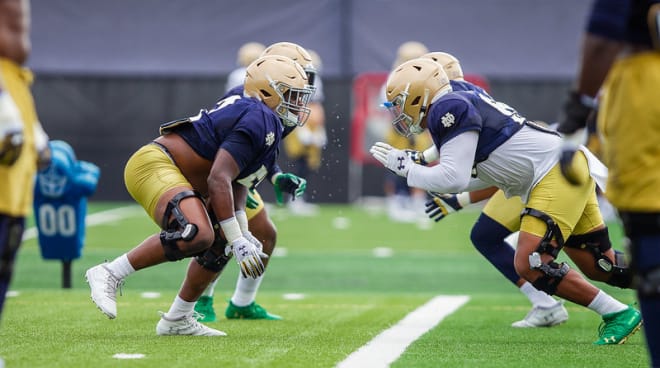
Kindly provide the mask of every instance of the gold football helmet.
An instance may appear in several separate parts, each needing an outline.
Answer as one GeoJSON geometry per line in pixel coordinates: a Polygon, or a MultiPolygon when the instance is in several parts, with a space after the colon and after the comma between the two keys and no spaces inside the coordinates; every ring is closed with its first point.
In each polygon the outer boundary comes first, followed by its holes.
{"type": "Polygon", "coordinates": [[[313,62],[313,58],[307,50],[300,45],[290,42],[277,42],[269,46],[263,51],[262,56],[271,55],[280,55],[288,57],[299,63],[308,75],[309,84],[313,86],[315,77],[317,73],[317,70],[313,62]]]}
{"type": "Polygon", "coordinates": [[[433,60],[441,65],[445,71],[447,75],[450,80],[463,80],[464,76],[459,60],[451,54],[443,52],[431,52],[422,56],[422,58],[428,58],[433,60]]]}
{"type": "Polygon", "coordinates": [[[385,105],[393,116],[392,124],[397,132],[406,137],[412,134],[420,134],[423,130],[420,125],[434,99],[442,95],[441,92],[447,92],[451,91],[448,77],[440,64],[426,58],[417,58],[404,63],[391,72],[386,83],[386,95],[387,101],[385,105]]]}
{"type": "Polygon", "coordinates": [[[244,92],[247,96],[258,98],[279,115],[284,125],[289,126],[303,126],[309,117],[310,109],[306,106],[310,101],[314,91],[308,83],[307,75],[302,67],[295,61],[285,56],[271,55],[260,57],[247,67],[244,88],[244,92]]]}
{"type": "Polygon", "coordinates": [[[397,50],[397,55],[392,67],[393,69],[405,62],[413,59],[418,58],[425,54],[429,52],[428,48],[424,44],[420,42],[414,41],[409,41],[400,45],[397,50]]]}
{"type": "Polygon", "coordinates": [[[255,60],[260,57],[264,50],[265,50],[265,46],[263,44],[256,42],[248,42],[239,48],[237,55],[237,62],[239,66],[246,67],[249,65],[255,60]]]}

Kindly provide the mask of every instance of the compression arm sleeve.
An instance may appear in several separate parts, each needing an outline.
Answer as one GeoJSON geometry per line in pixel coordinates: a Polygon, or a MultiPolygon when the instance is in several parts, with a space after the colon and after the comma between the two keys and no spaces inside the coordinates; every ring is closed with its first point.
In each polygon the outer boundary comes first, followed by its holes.
{"type": "Polygon", "coordinates": [[[478,139],[478,133],[475,131],[468,131],[458,135],[441,146],[440,153],[439,164],[431,167],[416,165],[412,165],[407,177],[407,182],[409,186],[442,193],[457,193],[465,190],[469,186],[478,139]]]}

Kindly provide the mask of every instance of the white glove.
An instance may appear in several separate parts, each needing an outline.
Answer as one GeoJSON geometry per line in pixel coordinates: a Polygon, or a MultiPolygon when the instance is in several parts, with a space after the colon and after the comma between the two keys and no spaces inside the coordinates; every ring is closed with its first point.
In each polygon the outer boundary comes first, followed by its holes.
{"type": "Polygon", "coordinates": [[[240,267],[243,277],[247,278],[248,276],[256,279],[264,273],[265,267],[260,256],[260,252],[255,245],[242,236],[233,241],[231,244],[231,251],[240,267]]]}
{"type": "Polygon", "coordinates": [[[263,252],[263,246],[262,242],[257,239],[250,231],[246,231],[242,233],[245,238],[256,247],[257,251],[258,255],[259,253],[260,258],[270,258],[267,254],[263,252]]]}
{"type": "Polygon", "coordinates": [[[393,147],[386,143],[381,142],[377,142],[370,148],[370,152],[374,158],[383,164],[388,169],[400,176],[406,177],[411,167],[414,163],[405,151],[393,148],[393,147]]]}

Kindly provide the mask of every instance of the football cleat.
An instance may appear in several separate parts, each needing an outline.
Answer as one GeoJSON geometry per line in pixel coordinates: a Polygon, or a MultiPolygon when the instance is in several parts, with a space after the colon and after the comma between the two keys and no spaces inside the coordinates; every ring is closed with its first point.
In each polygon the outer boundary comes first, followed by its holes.
{"type": "Polygon", "coordinates": [[[123,280],[116,277],[112,271],[107,267],[107,263],[103,263],[87,270],[85,276],[86,280],[90,287],[91,291],[91,299],[96,305],[108,318],[112,319],[116,318],[117,313],[116,298],[117,289],[120,289],[123,284],[123,280]]]}
{"type": "Polygon", "coordinates": [[[253,302],[247,306],[239,307],[235,305],[230,301],[226,309],[225,313],[226,319],[255,319],[276,320],[280,320],[283,318],[280,316],[268,313],[265,309],[255,302],[253,302]]]}
{"type": "Polygon", "coordinates": [[[166,317],[165,313],[160,312],[161,318],[156,327],[156,333],[161,336],[178,335],[205,336],[226,336],[225,332],[208,327],[198,322],[196,314],[195,312],[177,319],[170,319],[166,317]]]}
{"type": "Polygon", "coordinates": [[[551,327],[565,322],[568,318],[568,313],[566,309],[563,305],[563,301],[558,301],[556,304],[549,307],[535,306],[528,313],[523,320],[512,323],[512,327],[523,328],[546,327],[551,327]]]}
{"type": "Polygon", "coordinates": [[[201,322],[216,322],[216,314],[213,307],[213,296],[201,296],[197,301],[194,307],[194,311],[197,312],[197,320],[201,322]]]}
{"type": "Polygon", "coordinates": [[[642,317],[639,311],[629,306],[628,308],[622,311],[614,313],[606,314],[602,316],[603,320],[599,327],[599,339],[593,343],[596,345],[611,345],[624,344],[630,336],[631,336],[641,328],[642,322],[642,317]]]}

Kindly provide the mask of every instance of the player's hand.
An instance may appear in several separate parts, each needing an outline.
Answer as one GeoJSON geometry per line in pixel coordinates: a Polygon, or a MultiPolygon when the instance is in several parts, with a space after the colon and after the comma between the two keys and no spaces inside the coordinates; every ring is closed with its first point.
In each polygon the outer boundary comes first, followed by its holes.
{"type": "Polygon", "coordinates": [[[429,217],[437,222],[441,220],[445,217],[450,214],[458,211],[464,208],[458,203],[457,195],[453,194],[443,194],[432,192],[428,192],[432,197],[432,199],[426,202],[426,207],[425,211],[429,217]]]}
{"type": "Polygon", "coordinates": [[[293,199],[302,196],[306,189],[307,183],[305,179],[297,176],[291,173],[278,173],[273,176],[272,181],[274,187],[276,198],[277,203],[281,205],[284,203],[283,193],[288,193],[292,195],[293,199]]]}
{"type": "Polygon", "coordinates": [[[408,172],[413,164],[412,160],[405,151],[394,148],[387,143],[377,142],[370,148],[370,152],[374,158],[383,164],[388,169],[400,176],[407,177],[408,172]]]}
{"type": "Polygon", "coordinates": [[[10,166],[14,164],[19,158],[24,141],[23,135],[21,130],[14,130],[10,131],[7,131],[3,138],[0,138],[0,165],[6,166],[10,166]]]}
{"type": "Polygon", "coordinates": [[[583,184],[588,180],[590,176],[588,172],[582,172],[576,165],[575,157],[579,149],[575,145],[568,143],[564,143],[561,148],[559,160],[560,171],[566,180],[571,184],[576,186],[583,184]]]}
{"type": "Polygon", "coordinates": [[[559,124],[556,130],[563,134],[570,135],[585,127],[589,116],[594,107],[586,105],[581,94],[575,91],[571,91],[567,99],[563,105],[559,120],[559,124]]]}
{"type": "Polygon", "coordinates": [[[262,242],[255,237],[250,231],[245,231],[247,232],[242,232],[243,236],[244,237],[257,248],[257,251],[261,259],[269,258],[268,254],[264,253],[263,250],[263,246],[262,242]]]}
{"type": "Polygon", "coordinates": [[[241,270],[243,277],[250,277],[255,279],[259,277],[264,273],[265,267],[262,261],[257,247],[243,236],[239,237],[231,243],[231,250],[241,270]]]}
{"type": "Polygon", "coordinates": [[[417,164],[426,166],[428,163],[425,159],[423,153],[423,152],[415,150],[406,149],[405,151],[412,161],[417,164]]]}
{"type": "Polygon", "coordinates": [[[254,189],[249,189],[247,194],[246,207],[250,209],[254,209],[258,208],[259,204],[258,200],[254,197],[254,189]]]}

